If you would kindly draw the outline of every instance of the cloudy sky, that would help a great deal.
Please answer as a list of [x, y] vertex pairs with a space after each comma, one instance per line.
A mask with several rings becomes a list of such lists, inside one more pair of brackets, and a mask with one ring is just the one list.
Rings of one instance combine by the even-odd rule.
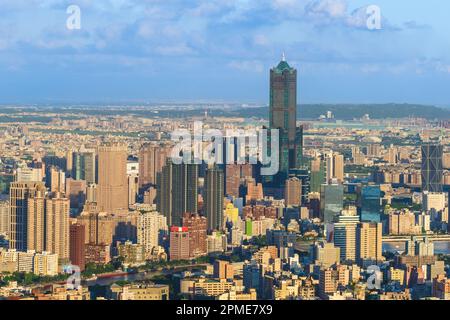
[[[299, 70], [299, 101], [305, 103], [328, 103], [403, 102], [450, 105], [450, 2], [441, 0], [288, 0], [0, 0], [0, 103], [38, 103], [61, 101], [75, 102], [102, 101], [108, 102], [141, 101], [222, 101], [268, 103], [268, 70], [280, 60], [281, 54], [285, 50], [288, 62]], [[381, 30], [368, 30], [366, 23], [366, 9], [368, 5], [377, 5], [382, 13]], [[81, 8], [81, 30], [70, 30], [66, 28], [67, 7], [74, 4]]]

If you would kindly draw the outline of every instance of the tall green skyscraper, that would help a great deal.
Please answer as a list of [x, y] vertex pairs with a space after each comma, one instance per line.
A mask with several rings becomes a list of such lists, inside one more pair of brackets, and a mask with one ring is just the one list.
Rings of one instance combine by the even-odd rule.
[[291, 67], [287, 62], [283, 54], [282, 59], [276, 67], [271, 69], [270, 74], [270, 103], [269, 105], [270, 111], [269, 115], [270, 129], [279, 129], [280, 143], [280, 170], [277, 181], [280, 182], [286, 179], [290, 169], [300, 168], [303, 164], [303, 154], [302, 150], [303, 144], [303, 127], [296, 127], [297, 113], [297, 70]]

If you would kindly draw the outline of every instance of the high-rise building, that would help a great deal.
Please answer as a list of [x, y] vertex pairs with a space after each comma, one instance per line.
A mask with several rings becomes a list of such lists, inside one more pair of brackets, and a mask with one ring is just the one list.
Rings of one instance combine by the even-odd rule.
[[370, 263], [376, 262], [377, 263], [383, 261], [382, 250], [382, 223], [369, 223], [363, 222], [358, 225], [357, 232], [356, 246], [357, 248], [357, 258], [361, 261], [370, 261]]
[[167, 162], [158, 178], [157, 203], [157, 211], [167, 217], [167, 221], [168, 225], [182, 226], [182, 217], [185, 212], [197, 213], [198, 209], [198, 165], [192, 164], [173, 164], [171, 160], [167, 158]]
[[302, 182], [296, 177], [292, 177], [287, 180], [285, 184], [285, 193], [284, 197], [286, 206], [291, 206], [298, 207], [301, 205], [302, 191]]
[[151, 255], [153, 248], [158, 246], [163, 236], [167, 233], [168, 229], [167, 222], [167, 218], [156, 211], [149, 211], [147, 212], [143, 212], [138, 216], [137, 227], [137, 243], [141, 245], [144, 249], [144, 252], [147, 258]]
[[139, 187], [141, 191], [157, 184], [157, 176], [161, 171], [166, 162], [167, 157], [169, 154], [169, 149], [162, 146], [157, 145], [150, 143], [146, 143], [141, 146], [139, 153]]
[[189, 233], [187, 227], [177, 227], [173, 226], [175, 227], [171, 227], [170, 234], [170, 261], [179, 260], [188, 260], [190, 256], [189, 242]]
[[206, 243], [207, 235], [207, 219], [203, 216], [196, 214], [185, 213], [183, 216], [183, 227], [187, 228], [189, 232], [189, 245], [190, 257], [196, 257], [207, 254], [207, 241]]
[[83, 152], [77, 152], [73, 153], [72, 177], [76, 180], [85, 180], [89, 184], [96, 183], [96, 157], [95, 152], [91, 151], [85, 151]]
[[422, 165], [421, 169], [422, 175], [422, 190], [432, 192], [443, 192], [443, 146], [440, 144], [428, 143], [424, 143], [421, 148], [422, 156]]
[[349, 261], [356, 262], [357, 255], [356, 244], [356, 238], [357, 226], [360, 220], [355, 207], [353, 207], [348, 209], [342, 210], [341, 215], [338, 216], [335, 224], [334, 225], [334, 234], [333, 236], [335, 245], [340, 248], [340, 255], [341, 261]]
[[34, 194], [30, 195], [30, 196], [27, 200], [27, 246], [27, 250], [33, 250], [39, 252], [45, 251], [45, 193], [41, 190], [37, 190]]
[[310, 183], [310, 192], [320, 192], [320, 186], [325, 183], [325, 163], [319, 156], [311, 161]]
[[269, 115], [270, 129], [280, 129], [280, 165], [282, 182], [287, 178], [288, 170], [302, 166], [302, 157], [303, 131], [301, 127], [298, 129], [296, 124], [297, 118], [297, 70], [289, 66], [283, 54], [283, 57], [279, 64], [270, 70], [270, 99], [269, 106], [270, 110]]
[[46, 199], [45, 220], [45, 245], [46, 251], [57, 254], [60, 262], [68, 262], [70, 257], [69, 253], [70, 237], [69, 229], [70, 207], [70, 201], [60, 193], [56, 193], [50, 198]]
[[43, 182], [13, 182], [10, 186], [10, 204], [11, 208], [10, 223], [10, 248], [20, 251], [26, 251], [28, 242], [27, 239], [28, 229], [28, 198], [39, 192], [44, 195], [45, 191], [45, 186]]
[[333, 184], [331, 185], [321, 185], [321, 197], [320, 202], [322, 222], [326, 223], [330, 223], [334, 222], [336, 216], [340, 214], [343, 208], [344, 185]]
[[224, 185], [223, 181], [224, 179], [223, 170], [213, 167], [208, 169], [206, 173], [205, 186], [204, 203], [205, 201], [204, 209], [205, 215], [207, 219], [208, 230], [222, 230], [224, 223], [224, 219], [223, 215], [224, 209], [224, 191], [223, 189]]
[[369, 186], [364, 186], [359, 190], [358, 197], [359, 206], [361, 210], [361, 221], [366, 222], [381, 222], [382, 202], [381, 204], [382, 193], [380, 185], [367, 185]]
[[82, 272], [85, 267], [85, 226], [79, 223], [74, 223], [70, 225], [69, 233], [70, 243], [70, 248], [69, 250], [70, 254], [70, 258], [71, 264], [79, 267]]
[[336, 181], [340, 184], [344, 182], [344, 159], [343, 155], [337, 153], [331, 152], [326, 156], [326, 183], [332, 183], [332, 181]]
[[99, 146], [98, 151], [98, 194], [97, 194], [99, 209], [104, 212], [111, 213], [123, 212], [128, 210], [128, 182], [126, 170], [127, 170], [127, 147], [124, 145], [113, 143], [108, 143]]

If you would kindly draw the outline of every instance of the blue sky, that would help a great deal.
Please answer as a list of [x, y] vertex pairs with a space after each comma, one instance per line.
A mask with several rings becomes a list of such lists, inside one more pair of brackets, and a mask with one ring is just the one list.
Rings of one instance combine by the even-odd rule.
[[[0, 103], [35, 103], [62, 101], [78, 102], [97, 101], [114, 102], [137, 101], [220, 101], [268, 103], [268, 70], [277, 63], [284, 50], [289, 62], [299, 70], [299, 103], [370, 103], [403, 102], [450, 105], [450, 2], [439, 0], [233, 0], [0, 0]], [[367, 30], [365, 8], [369, 5], [380, 6], [382, 17], [382, 30]], [[81, 9], [81, 30], [66, 29], [67, 7], [76, 3]]]

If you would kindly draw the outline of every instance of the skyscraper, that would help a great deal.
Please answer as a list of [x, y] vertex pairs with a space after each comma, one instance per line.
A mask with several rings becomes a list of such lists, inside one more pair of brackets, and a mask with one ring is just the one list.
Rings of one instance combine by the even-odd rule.
[[70, 259], [69, 251], [69, 228], [70, 206], [70, 201], [60, 193], [56, 193], [50, 198], [46, 199], [45, 220], [45, 245], [46, 251], [57, 254], [60, 262], [65, 263]]
[[139, 187], [141, 191], [145, 191], [141, 189], [147, 189], [149, 186], [156, 185], [157, 181], [157, 174], [161, 172], [164, 165], [165, 165], [169, 150], [161, 146], [149, 143], [144, 143], [141, 147], [139, 151]]
[[75, 223], [70, 225], [69, 233], [70, 243], [70, 250], [69, 248], [70, 256], [70, 260], [72, 264], [78, 266], [82, 272], [85, 267], [85, 226], [79, 223]]
[[198, 165], [192, 164], [173, 164], [171, 160], [167, 159], [166, 165], [163, 167], [162, 171], [158, 176], [157, 205], [157, 211], [166, 216], [168, 225], [182, 226], [182, 217], [185, 212], [197, 213], [198, 209], [198, 169], [199, 171]]
[[283, 53], [283, 57], [277, 67], [271, 69], [270, 74], [270, 98], [269, 109], [270, 107], [269, 120], [271, 129], [279, 129], [280, 143], [280, 148], [279, 152], [280, 160], [280, 173], [279, 177], [284, 181], [287, 176], [286, 170], [292, 169], [302, 166], [302, 157], [303, 131], [301, 127], [297, 128], [296, 124], [297, 116], [297, 70], [293, 68], [287, 63]]
[[143, 246], [145, 254], [147, 258], [151, 255], [153, 248], [158, 246], [160, 243], [161, 236], [168, 231], [167, 218], [156, 211], [142, 212], [138, 217], [137, 224], [137, 243]]
[[20, 251], [26, 251], [28, 242], [27, 239], [28, 229], [28, 198], [38, 192], [45, 194], [45, 186], [43, 182], [13, 182], [10, 186], [10, 204], [11, 208], [10, 223], [10, 248]]
[[422, 190], [432, 192], [443, 192], [443, 160], [443, 146], [439, 144], [426, 143], [421, 146], [422, 158], [422, 164], [421, 168], [422, 174]]
[[109, 143], [99, 146], [98, 153], [98, 203], [100, 211], [111, 213], [128, 211], [128, 193], [127, 164], [127, 146], [113, 143]]
[[43, 190], [37, 190], [34, 194], [30, 195], [30, 196], [27, 200], [27, 250], [34, 250], [38, 252], [41, 252], [45, 250], [45, 194]]
[[368, 261], [368, 263], [379, 262], [383, 260], [382, 251], [382, 223], [363, 223], [358, 224], [357, 233], [356, 245], [357, 253], [357, 258], [362, 262]]
[[205, 193], [204, 197], [205, 205], [205, 214], [207, 218], [208, 226], [208, 230], [222, 230], [223, 226], [223, 213], [224, 207], [223, 203], [224, 193], [224, 175], [222, 170], [215, 167], [209, 168], [206, 173], [205, 186]]
[[334, 185], [321, 185], [321, 197], [320, 202], [322, 222], [326, 223], [333, 223], [336, 216], [338, 216], [343, 208], [344, 186], [336, 184]]
[[96, 182], [96, 159], [95, 152], [86, 151], [84, 152], [77, 152], [73, 153], [72, 177], [76, 180], [86, 180], [87, 184], [91, 184]]

